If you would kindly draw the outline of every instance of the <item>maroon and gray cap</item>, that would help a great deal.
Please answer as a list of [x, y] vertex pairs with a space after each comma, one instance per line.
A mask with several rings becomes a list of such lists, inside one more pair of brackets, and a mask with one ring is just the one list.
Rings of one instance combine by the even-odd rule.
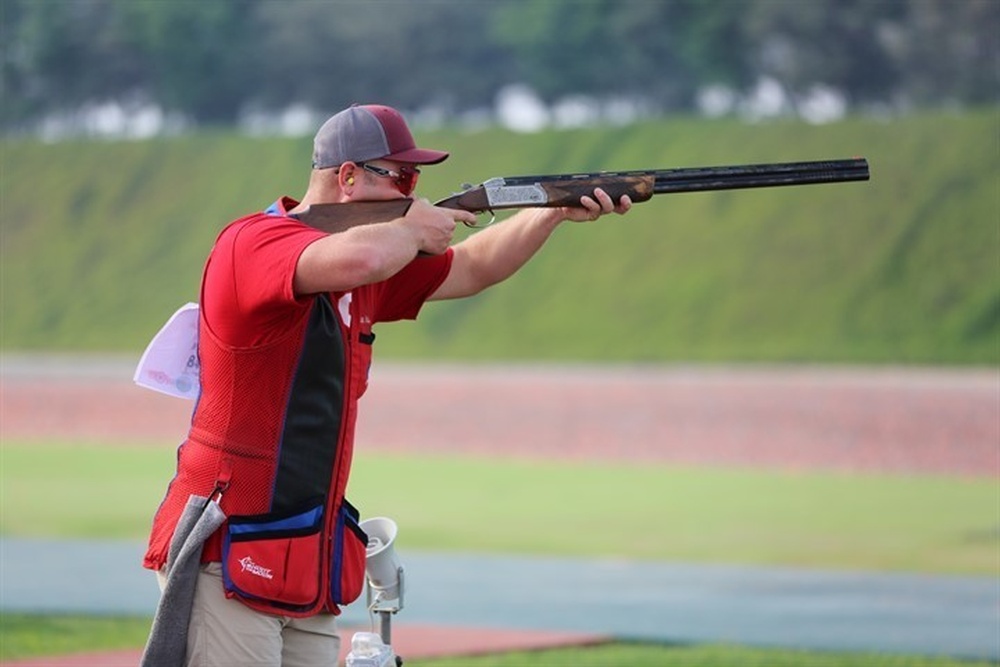
[[446, 159], [450, 153], [434, 150], [417, 148], [411, 133], [401, 114], [393, 108], [381, 105], [355, 105], [332, 116], [321, 127], [314, 138], [313, 169], [322, 169], [336, 166], [348, 161], [361, 162], [377, 159], [387, 159], [416, 164], [436, 164]]

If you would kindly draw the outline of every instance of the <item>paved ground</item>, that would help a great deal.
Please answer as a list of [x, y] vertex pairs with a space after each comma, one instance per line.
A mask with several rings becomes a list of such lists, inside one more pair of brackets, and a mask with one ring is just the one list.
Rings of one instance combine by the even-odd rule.
[[[358, 447], [374, 450], [458, 451], [506, 456], [647, 461], [726, 466], [1000, 476], [1000, 371], [988, 369], [657, 368], [387, 366], [376, 366], [359, 424]], [[934, 577], [625, 562], [508, 558], [416, 553], [403, 555], [410, 584], [410, 601], [393, 626], [401, 653], [416, 657], [458, 626], [460, 637], [485, 650], [599, 640], [609, 635], [667, 641], [724, 641], [751, 644], [973, 656], [1000, 659], [1000, 578]], [[57, 437], [126, 444], [177, 442], [182, 438], [192, 404], [135, 388], [129, 381], [135, 360], [0, 357], [0, 440]], [[59, 544], [33, 540], [1, 540], [0, 549], [0, 609], [151, 613], [158, 593], [150, 575], [137, 567], [142, 545], [133, 543]], [[99, 657], [86, 665], [135, 664], [135, 654]], [[364, 611], [347, 610], [346, 624], [366, 625]], [[45, 662], [46, 667], [85, 663]]]

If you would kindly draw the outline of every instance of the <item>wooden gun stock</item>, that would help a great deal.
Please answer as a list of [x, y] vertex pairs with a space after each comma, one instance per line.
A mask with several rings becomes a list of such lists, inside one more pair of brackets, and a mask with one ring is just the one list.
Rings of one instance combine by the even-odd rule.
[[311, 226], [331, 234], [339, 233], [356, 226], [385, 222], [404, 216], [412, 203], [411, 198], [380, 201], [365, 201], [345, 203], [317, 204], [308, 207], [300, 213], [291, 216]]

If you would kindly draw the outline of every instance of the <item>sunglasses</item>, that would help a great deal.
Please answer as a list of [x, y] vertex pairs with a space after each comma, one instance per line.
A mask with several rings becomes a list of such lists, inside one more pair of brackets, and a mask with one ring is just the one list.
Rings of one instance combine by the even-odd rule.
[[405, 196], [409, 196], [415, 189], [420, 173], [419, 168], [406, 166], [400, 168], [398, 172], [362, 162], [358, 164], [362, 169], [382, 178], [390, 178], [397, 189]]

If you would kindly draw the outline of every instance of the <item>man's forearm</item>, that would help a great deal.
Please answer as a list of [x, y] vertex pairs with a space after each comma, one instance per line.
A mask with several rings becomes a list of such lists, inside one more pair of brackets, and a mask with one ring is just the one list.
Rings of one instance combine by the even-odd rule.
[[417, 255], [418, 244], [412, 233], [397, 220], [368, 226], [360, 226], [318, 240], [308, 246], [300, 255], [296, 268], [293, 287], [297, 295], [336, 291], [348, 291], [360, 285], [379, 282], [398, 272]]
[[555, 229], [563, 219], [555, 209], [532, 208], [522, 210], [492, 229], [483, 230], [491, 233], [478, 240], [474, 235], [469, 241], [480, 241], [479, 264], [485, 288], [502, 281], [511, 276], [533, 257], [547, 241]]
[[560, 209], [531, 208], [519, 211], [509, 218], [477, 233], [453, 247], [455, 253], [451, 272], [448, 279], [432, 298], [437, 299], [459, 298], [475, 294], [510, 277], [534, 256], [546, 242], [554, 230], [564, 218]]

